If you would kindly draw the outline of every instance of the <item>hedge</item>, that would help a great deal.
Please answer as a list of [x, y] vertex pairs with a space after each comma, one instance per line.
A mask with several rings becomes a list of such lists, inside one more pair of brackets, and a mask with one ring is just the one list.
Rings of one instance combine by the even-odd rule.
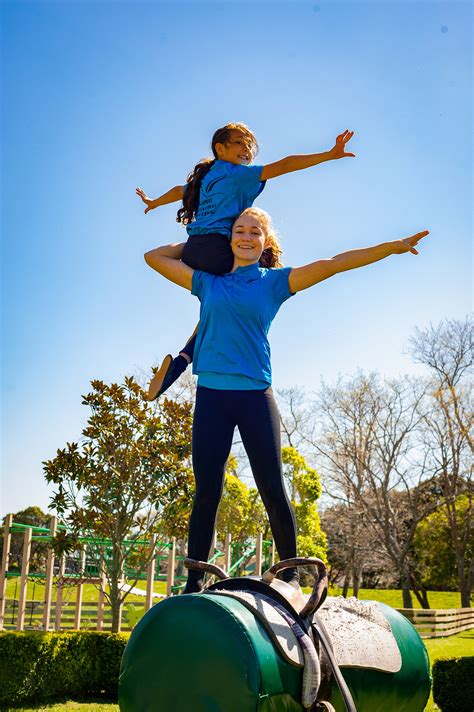
[[474, 657], [462, 657], [458, 658], [437, 659], [432, 667], [433, 686], [433, 701], [438, 705], [442, 712], [473, 712], [474, 708]]
[[43, 702], [65, 698], [87, 699], [101, 697], [112, 700], [117, 700], [117, 688], [121, 659], [129, 634], [85, 631], [72, 632], [0, 632], [0, 709], [25, 702]]

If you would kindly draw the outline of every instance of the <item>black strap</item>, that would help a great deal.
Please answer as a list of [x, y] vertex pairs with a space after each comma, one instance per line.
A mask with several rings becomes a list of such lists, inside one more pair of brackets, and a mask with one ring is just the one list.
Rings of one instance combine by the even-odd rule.
[[311, 627], [315, 635], [320, 641], [329, 660], [330, 666], [339, 689], [346, 708], [346, 712], [357, 712], [357, 710], [348, 686], [343, 677], [334, 655], [331, 644], [323, 627], [320, 621], [314, 616]]

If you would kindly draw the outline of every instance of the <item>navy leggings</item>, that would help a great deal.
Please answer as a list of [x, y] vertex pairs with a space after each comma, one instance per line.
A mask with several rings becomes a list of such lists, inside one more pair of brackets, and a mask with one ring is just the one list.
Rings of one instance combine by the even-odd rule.
[[[189, 529], [188, 554], [190, 558], [207, 561], [211, 546], [218, 506], [223, 490], [225, 467], [231, 448], [235, 426], [239, 428], [241, 438], [249, 459], [253, 475], [268, 515], [275, 544], [281, 559], [296, 557], [296, 529], [293, 511], [284, 487], [282, 471], [279, 412], [271, 388], [264, 390], [219, 390], [198, 386], [194, 416], [192, 452], [196, 491]], [[195, 591], [202, 573], [190, 570], [186, 592]]]

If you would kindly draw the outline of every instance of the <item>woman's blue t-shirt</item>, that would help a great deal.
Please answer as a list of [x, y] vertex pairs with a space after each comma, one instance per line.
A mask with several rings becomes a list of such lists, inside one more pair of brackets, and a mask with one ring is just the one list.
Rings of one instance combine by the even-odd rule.
[[249, 166], [231, 163], [227, 161], [216, 160], [212, 167], [204, 177], [201, 184], [199, 205], [196, 214], [195, 220], [187, 226], [188, 235], [199, 235], [213, 233], [220, 233], [230, 237], [233, 222], [242, 211], [251, 206], [266, 184], [260, 180], [263, 167], [254, 165]]
[[255, 389], [268, 387], [272, 382], [270, 346], [268, 340], [268, 333], [272, 322], [281, 305], [291, 296], [288, 279], [291, 268], [266, 269], [254, 264], [237, 268], [234, 272], [220, 276], [213, 275], [200, 271], [194, 271], [192, 282], [192, 293], [201, 300], [200, 320], [193, 360], [193, 373], [198, 374], [198, 384], [220, 389]]

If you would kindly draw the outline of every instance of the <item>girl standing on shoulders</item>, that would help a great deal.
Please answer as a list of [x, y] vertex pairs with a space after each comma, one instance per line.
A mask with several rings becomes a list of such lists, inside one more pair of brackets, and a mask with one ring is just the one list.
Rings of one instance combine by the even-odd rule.
[[[230, 453], [234, 430], [237, 425], [250, 462], [254, 478], [268, 514], [273, 536], [281, 560], [296, 557], [296, 533], [294, 516], [284, 486], [282, 473], [279, 413], [273, 396], [268, 331], [281, 305], [291, 296], [339, 273], [379, 261], [393, 254], [411, 253], [417, 255], [416, 245], [429, 231], [366, 248], [352, 250], [296, 268], [274, 268], [279, 262], [279, 250], [269, 216], [262, 210], [249, 208], [238, 217], [233, 225], [231, 244], [234, 260], [232, 272], [218, 277], [195, 269], [163, 254], [159, 248], [145, 254], [147, 264], [171, 281], [191, 291], [201, 302], [199, 329], [195, 347], [193, 371], [199, 375], [193, 425], [192, 453], [196, 490], [189, 530], [188, 558], [207, 561], [212, 540], [216, 515], [223, 488], [225, 465]], [[198, 592], [202, 587], [202, 572], [189, 570], [185, 593]], [[286, 582], [299, 581], [296, 569], [286, 569], [281, 576]], [[264, 254], [267, 263], [271, 268], [261, 267]]]
[[[187, 227], [188, 239], [186, 243], [171, 245], [161, 248], [166, 256], [182, 261], [191, 268], [219, 275], [230, 272], [233, 266], [234, 259], [230, 245], [232, 223], [241, 212], [251, 206], [264, 187], [266, 180], [291, 172], [304, 169], [327, 161], [347, 157], [354, 157], [354, 153], [345, 153], [345, 147], [354, 134], [346, 130], [336, 138], [336, 143], [331, 150], [317, 154], [289, 156], [269, 165], [250, 165], [258, 151], [258, 144], [254, 135], [246, 125], [241, 123], [230, 123], [214, 132], [211, 145], [214, 158], [201, 160], [189, 175], [186, 184], [176, 186], [158, 198], [150, 199], [140, 187], [135, 191], [146, 205], [145, 214], [157, 207], [181, 200], [183, 204], [177, 214], [177, 220]], [[151, 401], [166, 391], [193, 360], [197, 328], [177, 357], [166, 356], [150, 382], [148, 396]]]

